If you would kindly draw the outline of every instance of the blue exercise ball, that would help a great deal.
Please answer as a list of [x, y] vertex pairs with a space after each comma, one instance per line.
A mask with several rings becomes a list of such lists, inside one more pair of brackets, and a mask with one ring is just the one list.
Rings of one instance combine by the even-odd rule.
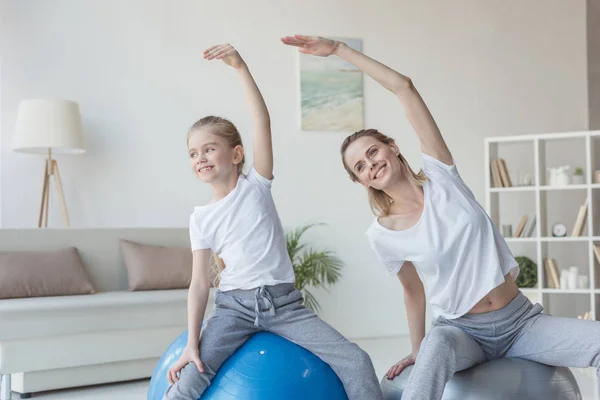
[[[220, 368], [208, 388], [201, 397], [202, 400], [273, 400], [277, 399], [296, 400], [347, 400], [342, 383], [329, 365], [307, 350], [277, 335], [266, 332], [261, 332], [254, 335], [231, 356]], [[171, 345], [161, 359], [154, 372], [148, 394], [148, 400], [160, 400], [169, 386], [165, 373], [179, 357], [187, 340], [187, 332], [183, 332]]]
[[187, 343], [187, 335], [188, 331], [186, 330], [173, 341], [159, 360], [153, 372], [149, 386], [148, 395], [148, 400], [162, 400], [163, 397], [170, 385], [167, 377], [167, 373], [169, 369], [179, 358]]

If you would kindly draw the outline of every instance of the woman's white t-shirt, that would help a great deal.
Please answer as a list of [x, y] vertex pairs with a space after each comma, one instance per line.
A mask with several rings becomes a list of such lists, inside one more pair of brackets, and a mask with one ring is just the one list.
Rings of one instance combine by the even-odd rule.
[[509, 272], [515, 279], [519, 272], [518, 264], [500, 233], [460, 176], [454, 164], [450, 166], [428, 155], [423, 154], [424, 172], [429, 179], [423, 184], [424, 204], [420, 219], [414, 226], [402, 231], [391, 230], [381, 225], [376, 218], [366, 232], [371, 246], [390, 274], [397, 274], [405, 262], [412, 262], [421, 279], [434, 316], [453, 319], [464, 315], [491, 290], [504, 282], [504, 276]]
[[223, 198], [211, 204], [196, 207], [190, 218], [189, 228], [192, 251], [209, 248], [218, 254], [226, 266], [220, 276], [219, 290], [225, 291], [236, 289], [252, 289], [265, 285], [275, 285], [281, 283], [295, 283], [295, 277], [293, 267], [287, 251], [285, 234], [271, 194], [271, 181], [262, 176], [252, 167], [247, 175], [240, 174], [235, 188]]

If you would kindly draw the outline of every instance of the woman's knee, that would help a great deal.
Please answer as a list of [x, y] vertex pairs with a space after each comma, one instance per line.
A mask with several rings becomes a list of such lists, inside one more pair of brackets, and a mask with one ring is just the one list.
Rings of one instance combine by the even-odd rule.
[[428, 350], [436, 353], [453, 351], [459, 345], [461, 338], [464, 334], [459, 328], [444, 326], [442, 327], [436, 327], [429, 332], [425, 344]]

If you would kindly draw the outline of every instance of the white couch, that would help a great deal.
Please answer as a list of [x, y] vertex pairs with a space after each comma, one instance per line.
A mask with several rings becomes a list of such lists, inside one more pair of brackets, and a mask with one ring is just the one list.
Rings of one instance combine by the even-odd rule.
[[[144, 244], [174, 246], [189, 246], [188, 230], [184, 228], [118, 229], [0, 229], [0, 251], [50, 250], [73, 246], [78, 249], [92, 282], [99, 293], [88, 295], [45, 297], [0, 300], [0, 373], [3, 377], [3, 393], [6, 398], [9, 389], [27, 396], [33, 392], [150, 377], [158, 360], [166, 348], [187, 326], [187, 289], [131, 292], [127, 291], [127, 274], [119, 248], [119, 239], [126, 239]], [[207, 310], [212, 310], [214, 294], [212, 290]]]

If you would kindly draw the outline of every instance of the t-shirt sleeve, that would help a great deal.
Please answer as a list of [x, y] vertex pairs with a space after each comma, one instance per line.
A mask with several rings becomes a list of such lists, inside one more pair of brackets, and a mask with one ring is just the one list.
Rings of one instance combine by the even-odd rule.
[[440, 176], [455, 177], [459, 177], [459, 173], [453, 160], [452, 165], [448, 165], [441, 161], [427, 154], [422, 153], [423, 163], [423, 170], [427, 176]]
[[423, 162], [423, 169], [426, 175], [435, 183], [443, 186], [449, 184], [453, 185], [459, 188], [464, 194], [473, 199], [475, 199], [473, 192], [463, 180], [458, 171], [455, 164], [448, 165], [437, 159], [422, 152]]
[[368, 236], [371, 247], [374, 252], [379, 260], [385, 267], [389, 275], [396, 275], [400, 270], [404, 264], [405, 260], [398, 259], [398, 257], [392, 255], [379, 243], [371, 236]]
[[268, 179], [264, 177], [260, 174], [256, 170], [254, 166], [252, 166], [249, 171], [247, 175], [247, 178], [250, 183], [261, 186], [262, 187], [267, 189], [271, 189], [273, 179]]
[[209, 249], [210, 247], [206, 239], [202, 233], [199, 227], [194, 214], [190, 216], [189, 226], [189, 230], [191, 247], [192, 252], [198, 250]]

